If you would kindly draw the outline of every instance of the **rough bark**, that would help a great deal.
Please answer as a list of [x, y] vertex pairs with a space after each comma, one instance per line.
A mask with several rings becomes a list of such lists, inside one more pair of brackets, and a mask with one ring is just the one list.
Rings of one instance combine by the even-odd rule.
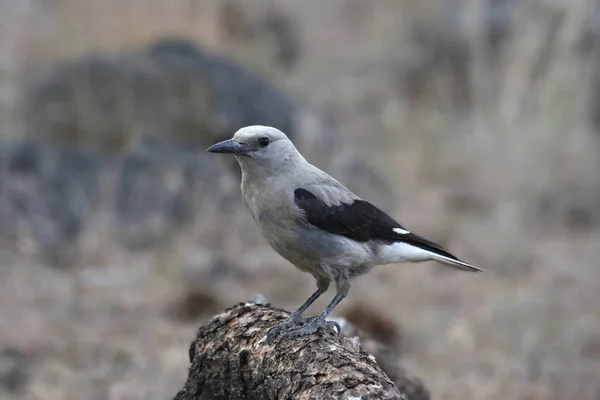
[[214, 317], [199, 329], [196, 340], [192, 343], [189, 353], [191, 364], [187, 381], [173, 400], [214, 400], [325, 399], [375, 399], [380, 400], [403, 399], [417, 400], [428, 399], [428, 394], [418, 381], [413, 381], [401, 374], [397, 380], [399, 387], [383, 372], [373, 356], [361, 350], [358, 338], [339, 337], [331, 330], [289, 341], [276, 341], [269, 346], [264, 339], [269, 328], [286, 318], [290, 313], [266, 305], [241, 303]]

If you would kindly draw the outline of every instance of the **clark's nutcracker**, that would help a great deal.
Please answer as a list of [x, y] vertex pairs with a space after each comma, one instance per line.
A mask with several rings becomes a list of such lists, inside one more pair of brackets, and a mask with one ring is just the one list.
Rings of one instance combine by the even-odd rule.
[[[377, 265], [406, 262], [438, 261], [446, 265], [465, 271], [483, 271], [478, 268], [460, 260], [435, 243], [410, 232], [385, 213], [370, 203], [360, 198], [329, 175], [311, 164], [300, 154], [284, 133], [272, 127], [262, 126], [248, 126], [237, 131], [232, 139], [223, 141], [208, 148], [208, 152], [234, 154], [241, 168], [242, 174], [241, 188], [244, 202], [263, 235], [274, 250], [301, 270], [313, 274], [318, 288], [287, 320], [272, 328], [267, 337], [268, 342], [276, 335], [282, 333], [282, 340], [312, 334], [322, 327], [332, 327], [337, 324], [325, 320], [329, 313], [342, 301], [349, 291], [351, 279], [367, 272]], [[331, 282], [335, 283], [337, 294], [320, 315], [306, 318], [301, 315], [313, 302], [327, 290]]]

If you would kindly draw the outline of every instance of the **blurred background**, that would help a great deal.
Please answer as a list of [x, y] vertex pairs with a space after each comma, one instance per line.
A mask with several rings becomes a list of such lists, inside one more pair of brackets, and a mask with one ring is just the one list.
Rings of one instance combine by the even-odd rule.
[[[249, 124], [273, 125], [285, 131], [307, 158], [398, 219], [409, 229], [445, 245], [456, 255], [487, 270], [483, 275], [447, 270], [434, 263], [382, 266], [354, 282], [350, 295], [335, 312], [394, 343], [401, 366], [422, 379], [434, 399], [600, 399], [600, 3], [593, 0], [100, 0], [0, 0], [0, 397], [4, 399], [164, 399], [173, 397], [187, 378], [188, 348], [199, 325], [213, 314], [259, 293], [278, 306], [293, 310], [314, 291], [314, 278], [298, 271], [272, 251], [259, 234], [241, 202], [238, 168], [234, 160], [205, 153], [204, 149]], [[316, 314], [330, 300], [331, 292], [309, 310]]]

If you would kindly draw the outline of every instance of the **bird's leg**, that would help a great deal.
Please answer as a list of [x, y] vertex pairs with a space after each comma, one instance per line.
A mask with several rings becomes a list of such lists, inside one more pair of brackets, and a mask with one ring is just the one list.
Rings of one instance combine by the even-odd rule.
[[326, 290], [326, 288], [318, 288], [298, 309], [291, 313], [290, 317], [287, 319], [296, 322], [306, 322], [307, 318], [302, 317], [303, 312], [311, 306]]
[[330, 303], [329, 303], [321, 314], [311, 319], [309, 323], [299, 328], [288, 331], [281, 336], [281, 340], [286, 340], [308, 335], [315, 333], [321, 328], [336, 328], [338, 334], [341, 330], [339, 324], [333, 321], [327, 321], [326, 318], [330, 313], [346, 296], [349, 290], [350, 286], [349, 280], [346, 277], [336, 282], [337, 289], [337, 293]]
[[267, 332], [267, 343], [270, 343], [272, 338], [278, 335], [283, 331], [311, 321], [317, 317], [310, 317], [306, 318], [302, 316], [302, 313], [312, 305], [321, 295], [327, 291], [329, 283], [325, 281], [318, 281], [317, 283], [318, 289], [296, 310], [284, 321], [273, 327]]

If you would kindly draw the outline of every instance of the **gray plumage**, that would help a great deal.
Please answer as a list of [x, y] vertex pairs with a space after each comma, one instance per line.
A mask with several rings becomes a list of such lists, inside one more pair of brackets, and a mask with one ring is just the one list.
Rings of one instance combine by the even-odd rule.
[[[317, 282], [318, 289], [288, 320], [272, 329], [268, 339], [286, 329], [285, 338], [291, 338], [312, 333], [324, 325], [332, 325], [324, 319], [331, 311], [348, 293], [351, 279], [367, 272], [376, 265], [409, 261], [416, 262], [435, 260], [456, 268], [469, 271], [482, 271], [476, 267], [459, 260], [438, 245], [410, 232], [378, 208], [357, 196], [332, 177], [307, 161], [297, 150], [285, 134], [275, 128], [264, 126], [248, 126], [237, 131], [232, 139], [218, 143], [208, 149], [209, 152], [234, 154], [242, 170], [241, 188], [244, 202], [262, 234], [276, 252], [300, 269], [313, 275]], [[309, 318], [302, 317], [302, 313], [327, 289], [330, 283], [336, 284], [337, 294], [321, 315]]]

